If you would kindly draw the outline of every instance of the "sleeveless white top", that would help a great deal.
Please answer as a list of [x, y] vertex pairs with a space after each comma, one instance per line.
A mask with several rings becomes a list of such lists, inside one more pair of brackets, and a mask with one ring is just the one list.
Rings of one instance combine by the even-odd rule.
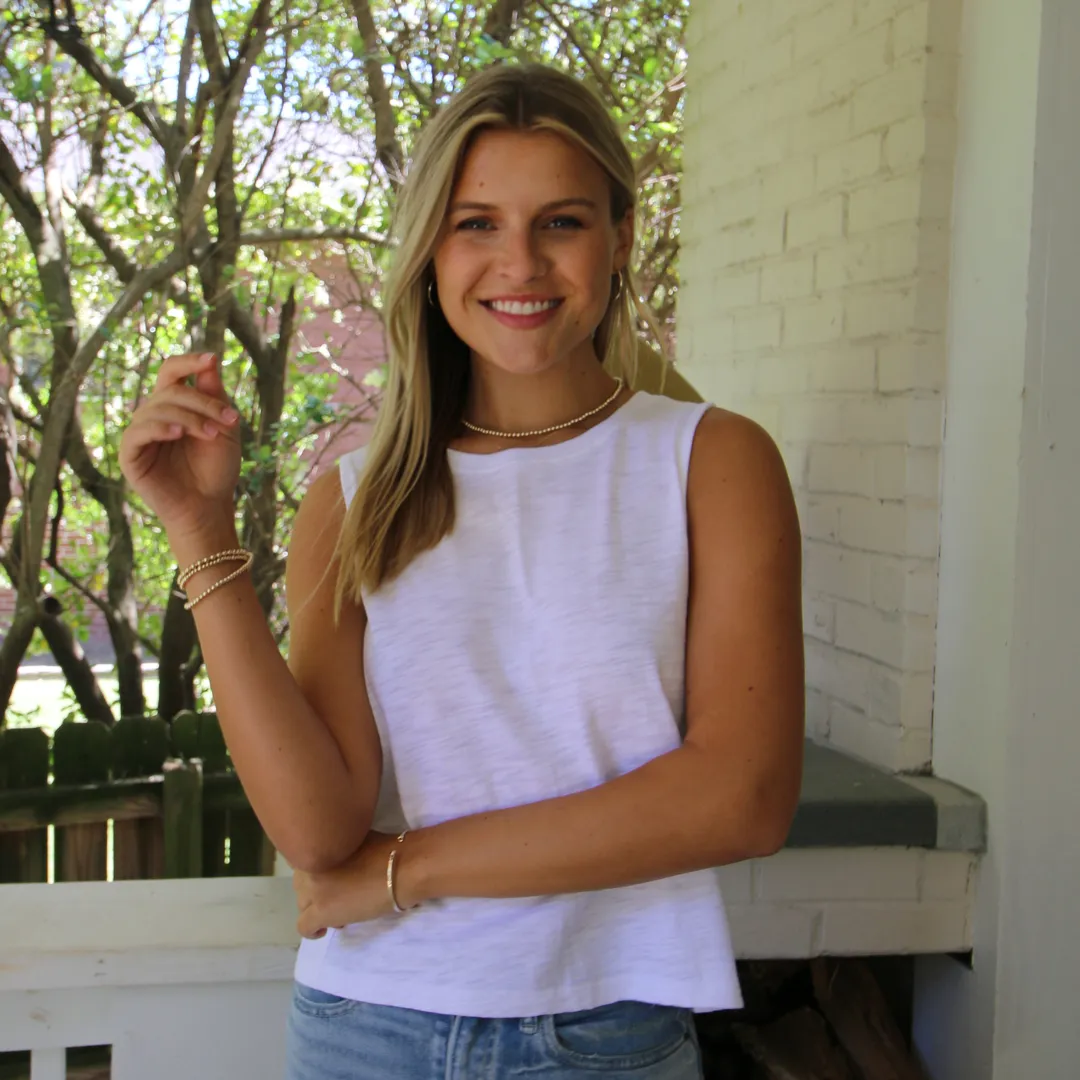
[[[638, 392], [604, 421], [564, 443], [478, 455], [449, 450], [456, 500], [456, 527], [433, 549], [417, 557], [397, 579], [366, 596], [365, 674], [385, 757], [374, 828], [387, 833], [582, 791], [625, 773], [679, 746], [684, 729], [684, 678], [688, 580], [687, 475], [694, 432], [707, 407]], [[453, 1015], [517, 1017], [583, 1010], [626, 999], [705, 1010], [736, 1008], [742, 1004], [716, 870], [705, 870], [639, 885], [578, 894], [514, 899], [446, 898], [302, 943], [295, 977], [315, 989], [361, 1001]], [[345, 455], [338, 465], [345, 500], [355, 496], [363, 449]]]

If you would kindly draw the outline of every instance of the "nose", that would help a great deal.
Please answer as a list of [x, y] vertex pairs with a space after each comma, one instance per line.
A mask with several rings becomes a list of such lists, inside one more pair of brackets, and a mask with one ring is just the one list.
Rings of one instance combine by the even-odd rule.
[[542, 249], [540, 238], [533, 228], [525, 226], [512, 226], [503, 229], [500, 253], [500, 272], [510, 281], [516, 283], [524, 283], [543, 276], [547, 269], [548, 261]]

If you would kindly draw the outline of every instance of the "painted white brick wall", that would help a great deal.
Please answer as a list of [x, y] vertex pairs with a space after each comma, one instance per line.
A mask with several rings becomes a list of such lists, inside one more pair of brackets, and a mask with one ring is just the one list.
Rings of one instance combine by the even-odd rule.
[[786, 849], [771, 857], [722, 868], [722, 885], [736, 954], [743, 959], [802, 958], [820, 955], [873, 955], [963, 952], [972, 947], [971, 915], [976, 883], [977, 858], [969, 853], [897, 848], [854, 848], [850, 849]]
[[816, 737], [894, 770], [921, 770], [930, 760], [947, 273], [960, 0], [700, 0], [690, 19], [681, 266], [679, 362], [683, 371], [709, 399], [755, 418], [778, 440], [792, 477], [804, 530], [809, 731]]

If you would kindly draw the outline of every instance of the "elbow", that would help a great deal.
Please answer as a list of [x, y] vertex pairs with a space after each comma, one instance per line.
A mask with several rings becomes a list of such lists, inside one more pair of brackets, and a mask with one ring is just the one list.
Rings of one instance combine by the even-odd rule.
[[778, 853], [786, 844], [798, 803], [798, 793], [788, 799], [773, 792], [767, 795], [763, 794], [745, 800], [742, 812], [735, 817], [741, 823], [737, 837], [738, 861], [768, 857]]
[[748, 851], [744, 858], [751, 859], [768, 857], [777, 854], [785, 845], [790, 830], [792, 815], [774, 816], [773, 820], [760, 822], [748, 837]]
[[744, 787], [739, 802], [740, 813], [736, 816], [743, 822], [742, 834], [745, 839], [745, 859], [764, 858], [777, 854], [786, 844], [798, 808], [802, 781], [801, 754], [797, 758], [797, 767], [791, 767], [791, 762], [784, 763], [784, 767], [767, 770], [757, 776]]
[[334, 869], [345, 861], [351, 852], [340, 854], [335, 850], [321, 849], [308, 845], [293, 847], [286, 849], [278, 849], [292, 869], [311, 874], [325, 873]]
[[276, 848], [291, 868], [311, 874], [324, 873], [339, 867], [357, 851], [367, 837], [371, 824], [370, 820], [353, 824], [348, 827], [314, 829], [304, 833], [296, 833], [281, 837], [280, 844], [271, 836]]

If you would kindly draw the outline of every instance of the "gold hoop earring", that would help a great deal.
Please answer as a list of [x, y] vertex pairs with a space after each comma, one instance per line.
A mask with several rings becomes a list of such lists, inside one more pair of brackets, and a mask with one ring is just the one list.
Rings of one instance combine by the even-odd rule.
[[622, 295], [623, 291], [623, 277], [621, 273], [616, 273], [611, 276], [616, 283], [615, 292], [611, 299], [611, 303], [618, 301]]
[[433, 294], [435, 283], [434, 279], [429, 281], [427, 288], [427, 294], [429, 305], [435, 308], [436, 304], [436, 301]]

